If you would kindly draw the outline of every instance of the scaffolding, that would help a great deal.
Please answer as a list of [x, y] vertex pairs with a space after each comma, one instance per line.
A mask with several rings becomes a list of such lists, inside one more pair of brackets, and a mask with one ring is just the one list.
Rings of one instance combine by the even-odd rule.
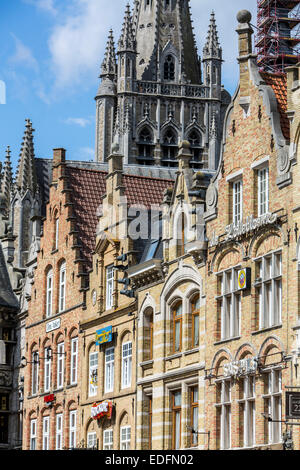
[[300, 0], [257, 0], [258, 4], [257, 29], [256, 42], [257, 61], [259, 68], [263, 71], [278, 74], [282, 74], [286, 66], [297, 64], [300, 60]]

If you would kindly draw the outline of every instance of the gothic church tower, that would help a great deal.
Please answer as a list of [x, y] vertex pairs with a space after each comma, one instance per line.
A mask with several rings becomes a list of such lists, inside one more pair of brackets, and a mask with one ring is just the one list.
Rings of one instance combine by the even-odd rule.
[[217, 169], [223, 125], [223, 117], [230, 100], [229, 94], [221, 86], [222, 68], [222, 50], [219, 43], [214, 13], [211, 16], [207, 39], [203, 52], [203, 82], [202, 78], [202, 65], [197, 49], [192, 24], [189, 0], [135, 0], [133, 10], [127, 4], [121, 35], [116, 48], [111, 30], [100, 75], [101, 82], [96, 98], [96, 161], [105, 163], [114, 146], [125, 156], [124, 164], [173, 168], [177, 166], [177, 154], [180, 141], [187, 140], [191, 143], [192, 157], [191, 166], [196, 169], [213, 170]]

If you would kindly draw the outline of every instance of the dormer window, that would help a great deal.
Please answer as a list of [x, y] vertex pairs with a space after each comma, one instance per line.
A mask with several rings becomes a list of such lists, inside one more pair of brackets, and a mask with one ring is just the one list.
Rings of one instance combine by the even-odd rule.
[[175, 79], [175, 61], [174, 57], [170, 54], [166, 57], [164, 64], [164, 80], [169, 81], [174, 81]]

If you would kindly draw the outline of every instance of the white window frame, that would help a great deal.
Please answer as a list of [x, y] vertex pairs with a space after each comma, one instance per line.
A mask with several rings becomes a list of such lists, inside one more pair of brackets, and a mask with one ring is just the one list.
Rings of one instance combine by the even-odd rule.
[[49, 446], [50, 428], [50, 418], [49, 416], [45, 416], [44, 418], [43, 416], [43, 450], [49, 450]]
[[261, 257], [255, 259], [257, 280], [255, 280], [256, 296], [258, 296], [259, 312], [259, 329], [262, 329], [279, 325], [281, 324], [282, 316], [282, 252], [277, 250]]
[[30, 422], [30, 450], [38, 450], [36, 449], [37, 439], [37, 419], [31, 419]]
[[60, 342], [57, 346], [57, 389], [59, 389], [63, 388], [64, 382], [64, 366], [65, 362], [64, 360], [65, 356], [64, 351], [64, 342]]
[[38, 394], [39, 380], [39, 354], [37, 351], [33, 351], [31, 356], [32, 368], [32, 376], [31, 393], [32, 395], [36, 395]]
[[220, 411], [220, 446], [221, 450], [231, 449], [231, 404], [232, 406], [231, 399], [232, 399], [231, 394], [232, 384], [230, 379], [226, 379], [221, 381], [218, 381], [218, 383], [221, 387], [220, 402], [215, 405]]
[[131, 426], [122, 426], [120, 429], [120, 450], [130, 450], [131, 444]]
[[243, 398], [239, 400], [240, 405], [243, 406], [243, 422], [244, 434], [243, 439], [244, 443], [244, 447], [253, 447], [255, 444], [255, 436], [256, 432], [255, 423], [255, 397], [256, 399], [255, 390], [255, 375], [250, 375], [245, 377], [241, 378], [243, 389]]
[[105, 350], [105, 393], [109, 393], [113, 391], [114, 389], [114, 369], [115, 353], [115, 349], [114, 347], [110, 347]]
[[114, 265], [111, 265], [106, 267], [106, 310], [110, 310], [113, 306], [113, 302], [114, 282]]
[[77, 383], [78, 363], [78, 338], [76, 337], [77, 338], [72, 338], [71, 343], [71, 357], [70, 366], [71, 364], [70, 371], [70, 384], [72, 385], [76, 385]]
[[55, 247], [56, 251], [58, 249], [59, 241], [59, 219], [58, 214], [56, 214], [55, 225]]
[[44, 350], [44, 392], [49, 392], [51, 388], [51, 384], [52, 364], [52, 351], [47, 346]]
[[87, 434], [87, 448], [93, 448], [93, 449], [97, 448], [97, 436], [96, 432], [91, 432]]
[[131, 387], [132, 363], [132, 343], [133, 342], [129, 341], [128, 342], [122, 343], [122, 389], [123, 389]]
[[280, 422], [276, 422], [282, 420], [282, 373], [281, 369], [273, 368], [265, 373], [265, 383], [268, 382], [263, 395], [265, 412], [274, 420], [267, 423], [268, 435], [268, 444], [276, 444], [282, 442], [282, 427]]
[[257, 172], [258, 195], [258, 215], [259, 217], [264, 215], [268, 213], [269, 209], [269, 168], [266, 166], [263, 167], [258, 169]]
[[[239, 266], [235, 266], [216, 274], [221, 287], [220, 294], [216, 297], [220, 304], [221, 322], [221, 340], [224, 340], [240, 336], [242, 308], [242, 301], [241, 292], [238, 288], [237, 282]], [[229, 278], [231, 282], [228, 282]]]
[[48, 318], [52, 316], [53, 302], [53, 271], [51, 268], [47, 274], [46, 281], [46, 317]]
[[66, 262], [63, 262], [60, 267], [59, 278], [59, 313], [63, 312], [65, 310], [66, 298]]
[[232, 190], [233, 220], [233, 224], [236, 225], [243, 220], [243, 183], [242, 179], [238, 179], [238, 180], [232, 182]]
[[63, 448], [63, 415], [64, 414], [60, 413], [56, 415], [56, 450], [62, 450]]
[[69, 448], [72, 449], [76, 448], [76, 443], [77, 423], [77, 411], [75, 410], [73, 410], [69, 412]]
[[92, 378], [94, 373], [96, 372], [97, 376], [97, 381], [98, 379], [98, 357], [99, 353], [97, 351], [95, 352], [90, 352], [89, 357], [89, 397], [92, 397], [97, 395], [98, 387], [98, 385], [94, 385], [92, 382]]
[[110, 428], [103, 431], [103, 450], [113, 450], [113, 428]]

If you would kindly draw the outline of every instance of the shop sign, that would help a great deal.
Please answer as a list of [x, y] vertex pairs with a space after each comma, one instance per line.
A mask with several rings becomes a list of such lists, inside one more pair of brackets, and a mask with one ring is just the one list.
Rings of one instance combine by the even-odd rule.
[[247, 217], [244, 224], [242, 221], [236, 224], [231, 224], [226, 227], [225, 241], [234, 240], [242, 236], [247, 235], [257, 229], [265, 226], [274, 224], [277, 220], [277, 214], [272, 213], [268, 213], [256, 218], [252, 215]]
[[91, 409], [91, 416], [93, 419], [97, 419], [97, 420], [105, 416], [109, 419], [111, 419], [112, 411], [112, 402], [106, 401], [99, 404], [94, 404]]
[[299, 419], [300, 417], [300, 392], [286, 392], [286, 419]]
[[46, 332], [48, 333], [59, 328], [60, 328], [61, 324], [61, 319], [59, 318], [47, 323], [46, 326]]
[[54, 402], [55, 400], [55, 395], [53, 394], [49, 394], [51, 395], [44, 396], [44, 403], [45, 403], [49, 404]]
[[96, 332], [96, 345], [99, 345], [113, 341], [112, 340], [112, 326], [110, 326], [97, 331]]
[[248, 289], [251, 285], [251, 269], [249, 268], [245, 268], [243, 269], [238, 271], [238, 289], [240, 290], [244, 290]]
[[243, 359], [239, 361], [234, 361], [230, 363], [225, 364], [223, 367], [223, 374], [226, 378], [228, 376], [247, 375], [256, 372], [257, 368], [258, 361], [257, 357], [252, 357], [254, 358], [249, 358]]

